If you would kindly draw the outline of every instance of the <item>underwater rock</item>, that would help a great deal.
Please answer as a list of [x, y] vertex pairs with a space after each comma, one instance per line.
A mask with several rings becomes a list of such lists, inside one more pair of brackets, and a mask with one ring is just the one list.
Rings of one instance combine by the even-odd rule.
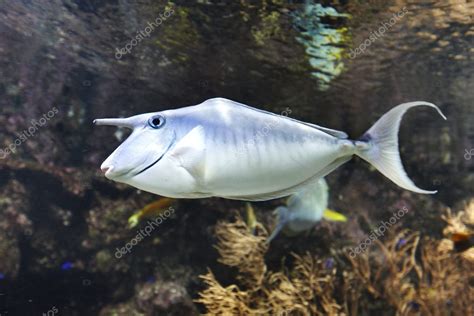
[[161, 315], [187, 315], [191, 316], [199, 314], [186, 289], [177, 282], [169, 281], [163, 282], [159, 281], [149, 282], [138, 285], [134, 298], [124, 303], [104, 307], [99, 314], [101, 316], [106, 316]]
[[135, 305], [131, 302], [127, 302], [129, 303], [123, 303], [115, 305], [110, 305], [105, 307], [99, 312], [99, 316], [143, 316], [144, 314], [136, 309]]
[[10, 279], [15, 279], [18, 274], [20, 266], [20, 251], [17, 239], [7, 235], [2, 232], [0, 234], [0, 273], [1, 279], [7, 278]]
[[19, 239], [23, 236], [31, 236], [33, 229], [33, 225], [29, 217], [30, 203], [30, 196], [24, 185], [19, 181], [15, 179], [9, 179], [6, 172], [0, 168], [0, 260], [0, 279], [15, 279], [18, 274], [20, 267], [21, 252], [19, 243]]
[[153, 283], [147, 283], [141, 287], [137, 294], [135, 301], [140, 310], [144, 312], [147, 315], [154, 315], [160, 312], [165, 312], [169, 315], [195, 315], [197, 311], [186, 289], [179, 283], [171, 281], [163, 282], [157, 281]]
[[30, 194], [27, 193], [27, 188], [19, 181], [11, 179], [7, 181], [6, 185], [0, 188], [0, 229], [9, 234], [15, 235], [22, 234], [28, 236], [32, 234], [33, 224], [29, 217], [30, 209]]
[[129, 230], [126, 225], [129, 212], [133, 210], [130, 205], [130, 202], [127, 203], [123, 200], [114, 200], [103, 198], [98, 201], [98, 205], [90, 210], [87, 215], [88, 233], [87, 239], [96, 246], [112, 245], [115, 242], [126, 241], [127, 237], [131, 235]]

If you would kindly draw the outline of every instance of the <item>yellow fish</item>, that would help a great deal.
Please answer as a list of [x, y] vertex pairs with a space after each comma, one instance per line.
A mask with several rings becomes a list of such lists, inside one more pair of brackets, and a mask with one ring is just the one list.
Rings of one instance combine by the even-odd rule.
[[143, 219], [156, 217], [160, 215], [172, 205], [177, 200], [170, 198], [162, 198], [160, 199], [148, 204], [140, 210], [132, 215], [128, 220], [129, 228], [133, 228], [139, 224]]
[[258, 223], [257, 220], [254, 210], [251, 204], [252, 203], [247, 202], [246, 205], [246, 213], [247, 225], [249, 229], [252, 234], [255, 234], [257, 223]]

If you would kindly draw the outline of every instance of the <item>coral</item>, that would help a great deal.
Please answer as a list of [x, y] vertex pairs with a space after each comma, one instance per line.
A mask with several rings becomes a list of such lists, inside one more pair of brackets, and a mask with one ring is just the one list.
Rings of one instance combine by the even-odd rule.
[[239, 274], [236, 278], [242, 286], [232, 285], [225, 287], [220, 284], [211, 271], [201, 277], [208, 287], [201, 292], [197, 302], [204, 304], [209, 315], [343, 315], [341, 305], [336, 301], [334, 293], [335, 287], [336, 269], [327, 268], [324, 260], [318, 259], [308, 253], [301, 256], [293, 253], [294, 263], [291, 270], [283, 270], [276, 272], [267, 271], [264, 256], [268, 248], [265, 242], [267, 234], [263, 227], [258, 226], [257, 235], [252, 235], [250, 230], [239, 216], [234, 223], [219, 222], [216, 231], [218, 242], [216, 247], [220, 255], [219, 261], [228, 266], [238, 268]]
[[234, 315], [239, 315], [258, 314], [259, 312], [255, 310], [251, 310], [249, 306], [250, 304], [250, 296], [248, 292], [242, 291], [235, 285], [231, 285], [227, 287], [223, 287], [215, 278], [214, 274], [210, 271], [205, 275], [201, 276], [208, 287], [200, 293], [201, 298], [197, 302], [204, 304], [209, 312], [207, 315], [225, 315], [229, 314]]
[[454, 216], [450, 208], [447, 209], [446, 214], [442, 216], [443, 220], [448, 224], [443, 231], [443, 233], [448, 239], [444, 239], [444, 244], [447, 245], [451, 241], [451, 247], [456, 247], [456, 242], [461, 246], [458, 248], [464, 248], [461, 254], [462, 258], [474, 264], [474, 247], [471, 240], [474, 238], [474, 199], [471, 199], [466, 205], [464, 210], [460, 211]]
[[[334, 259], [325, 259], [313, 253], [296, 254], [292, 252], [292, 263], [283, 265], [278, 271], [268, 269], [264, 258], [268, 249], [265, 243], [266, 230], [261, 226], [257, 231], [257, 235], [253, 235], [245, 223], [238, 217], [234, 223], [219, 222], [216, 231], [218, 243], [216, 247], [220, 255], [219, 262], [238, 269], [235, 284], [224, 286], [218, 281], [212, 271], [201, 277], [206, 285], [197, 301], [205, 306], [208, 315], [355, 315], [378, 309], [377, 305], [384, 306], [383, 311], [391, 311], [398, 315], [472, 315], [474, 311], [472, 304], [474, 289], [471, 284], [474, 279], [474, 265], [470, 258], [474, 257], [474, 247], [462, 252], [456, 250], [453, 241], [446, 239], [436, 239], [432, 237], [422, 237], [420, 232], [408, 230], [394, 230], [385, 241], [374, 240], [375, 246], [365, 253], [355, 256], [344, 254], [335, 254]], [[450, 213], [443, 217], [448, 224], [447, 232], [453, 227], [465, 229], [469, 227], [472, 218], [471, 213], [474, 205], [472, 200], [465, 210], [454, 216]]]
[[450, 208], [447, 209], [446, 214], [442, 216], [443, 220], [448, 224], [443, 231], [443, 234], [446, 236], [456, 233], [474, 233], [474, 199], [471, 199], [466, 206], [465, 210], [459, 212], [454, 216]]
[[293, 254], [295, 261], [293, 270], [289, 274], [282, 272], [278, 272], [269, 274], [268, 279], [268, 290], [266, 290], [268, 296], [268, 300], [274, 313], [280, 315], [286, 314], [317, 315], [340, 315], [342, 307], [336, 300], [334, 295], [335, 285], [335, 269], [327, 269], [324, 261], [317, 259], [307, 252], [304, 256]]
[[365, 288], [369, 294], [378, 299], [382, 299], [394, 307], [398, 315], [414, 315], [420, 312], [424, 315], [472, 315], [474, 311], [471, 303], [474, 291], [469, 284], [470, 278], [474, 277], [472, 266], [461, 258], [460, 254], [454, 252], [452, 247], [447, 246], [445, 240], [434, 240], [428, 237], [421, 239], [419, 233], [402, 230], [384, 243], [376, 241], [377, 249], [368, 254], [360, 255], [354, 258], [348, 256], [354, 269], [346, 274], [346, 282], [358, 285], [356, 292]]
[[216, 248], [220, 255], [219, 262], [231, 267], [236, 267], [240, 273], [238, 277], [241, 282], [248, 286], [260, 286], [263, 280], [264, 275], [267, 269], [264, 260], [263, 256], [267, 250], [268, 246], [265, 242], [268, 234], [264, 228], [258, 223], [256, 229], [257, 235], [250, 234], [247, 225], [242, 219], [238, 218], [236, 222], [232, 223], [220, 222], [216, 228], [216, 234], [218, 241]]

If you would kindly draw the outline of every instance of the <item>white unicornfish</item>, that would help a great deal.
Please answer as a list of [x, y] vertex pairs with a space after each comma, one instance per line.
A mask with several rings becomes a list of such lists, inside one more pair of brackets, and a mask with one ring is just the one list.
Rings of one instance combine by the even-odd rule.
[[107, 178], [130, 185], [145, 191], [172, 198], [195, 198], [216, 197], [252, 201], [262, 201], [288, 196], [314, 183], [356, 155], [367, 161], [400, 187], [418, 193], [436, 193], [418, 188], [408, 177], [402, 165], [398, 148], [398, 131], [402, 116], [408, 109], [418, 106], [427, 106], [436, 109], [441, 116], [446, 119], [436, 105], [422, 101], [406, 103], [396, 106], [385, 114], [358, 140], [349, 140], [345, 133], [258, 109], [223, 98], [213, 98], [195, 106], [138, 115], [127, 118], [98, 119], [93, 122], [98, 125], [108, 125], [131, 128], [133, 132], [103, 163], [101, 167]]
[[303, 190], [296, 192], [289, 197], [286, 202], [286, 206], [280, 206], [276, 208], [274, 212], [277, 216], [277, 224], [267, 241], [268, 243], [272, 240], [282, 231], [289, 235], [297, 234], [310, 229], [323, 218], [330, 221], [346, 221], [346, 217], [334, 211], [327, 209], [329, 196], [328, 187], [327, 183], [324, 178], [319, 178], [314, 184], [306, 186]]

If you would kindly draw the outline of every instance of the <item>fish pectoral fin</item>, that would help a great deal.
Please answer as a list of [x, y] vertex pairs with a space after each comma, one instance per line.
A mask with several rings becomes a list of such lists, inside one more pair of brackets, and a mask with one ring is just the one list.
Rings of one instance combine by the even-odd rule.
[[273, 230], [271, 234], [267, 239], [266, 242], [269, 243], [277, 236], [290, 221], [290, 213], [287, 207], [283, 206], [281, 206], [276, 208], [274, 212], [277, 216], [277, 220], [278, 220], [277, 224]]
[[323, 218], [330, 221], [346, 222], [347, 221], [347, 217], [340, 213], [336, 211], [329, 209], [325, 209], [323, 213]]
[[277, 237], [284, 227], [285, 225], [285, 223], [278, 223], [276, 227], [274, 229], [269, 237], [267, 238], [266, 242], [268, 245], [271, 241]]
[[169, 154], [179, 162], [181, 166], [187, 170], [197, 181], [202, 180], [205, 173], [205, 134], [203, 126], [200, 125], [195, 127], [179, 141]]

